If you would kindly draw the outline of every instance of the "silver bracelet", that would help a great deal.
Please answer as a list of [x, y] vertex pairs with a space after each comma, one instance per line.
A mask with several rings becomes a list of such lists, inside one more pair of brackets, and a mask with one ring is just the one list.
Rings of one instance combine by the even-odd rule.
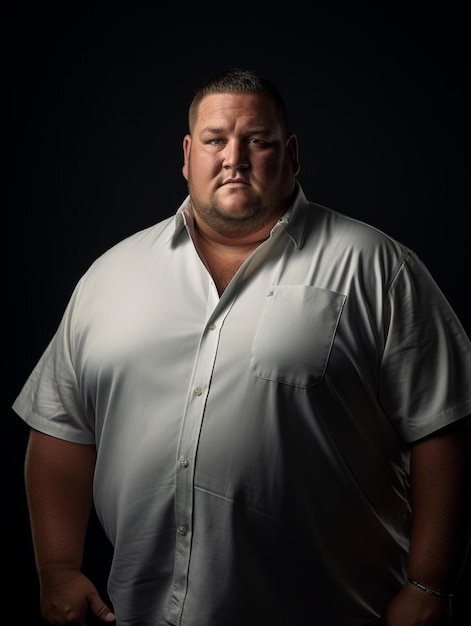
[[430, 595], [443, 599], [450, 599], [454, 596], [451, 592], [450, 594], [437, 591], [426, 586], [412, 578], [408, 578], [408, 581], [413, 585]]

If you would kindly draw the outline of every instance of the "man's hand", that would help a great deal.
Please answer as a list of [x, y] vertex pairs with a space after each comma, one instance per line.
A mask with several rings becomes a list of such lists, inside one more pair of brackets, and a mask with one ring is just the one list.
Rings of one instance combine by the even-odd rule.
[[41, 580], [41, 609], [42, 617], [51, 624], [63, 626], [87, 626], [86, 615], [93, 615], [103, 622], [110, 623], [115, 621], [115, 615], [102, 599], [92, 582], [80, 571], [72, 570]]
[[449, 626], [451, 618], [451, 601], [446, 599], [437, 598], [428, 594], [408, 583], [407, 583], [395, 597], [390, 602], [386, 608], [382, 617], [378, 623], [381, 626]]

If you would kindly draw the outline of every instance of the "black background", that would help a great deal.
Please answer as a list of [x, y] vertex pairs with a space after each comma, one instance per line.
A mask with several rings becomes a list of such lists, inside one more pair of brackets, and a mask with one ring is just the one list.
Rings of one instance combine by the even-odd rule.
[[[181, 173], [182, 145], [188, 104], [195, 89], [208, 76], [230, 64], [256, 68], [278, 84], [288, 104], [292, 128], [299, 136], [302, 168], [299, 179], [309, 198], [375, 225], [413, 248], [428, 266], [470, 335], [468, 161], [470, 126], [467, 86], [469, 82], [467, 16], [458, 3], [376, 2], [287, 3], [281, 7], [263, 3], [208, 3], [190, 6], [152, 2], [7, 2], [2, 3], [2, 73], [3, 215], [7, 222], [3, 237], [5, 290], [3, 326], [6, 342], [3, 438], [3, 572], [1, 623], [10, 626], [37, 626], [38, 594], [25, 504], [22, 470], [27, 430], [9, 408], [56, 328], [75, 283], [95, 258], [120, 239], [173, 213], [186, 195], [186, 183]], [[88, 570], [103, 590], [109, 551], [93, 519], [85, 558]], [[468, 624], [471, 613], [466, 599], [471, 589], [470, 558], [458, 591], [453, 626]]]

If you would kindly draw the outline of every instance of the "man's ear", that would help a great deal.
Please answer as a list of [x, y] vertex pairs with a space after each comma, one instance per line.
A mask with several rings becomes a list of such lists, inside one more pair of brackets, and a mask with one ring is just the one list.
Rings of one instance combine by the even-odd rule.
[[183, 140], [183, 145], [184, 163], [182, 167], [182, 173], [186, 180], [188, 180], [188, 166], [189, 158], [191, 143], [191, 135], [186, 134]]
[[286, 146], [288, 157], [292, 165], [294, 177], [298, 174], [300, 170], [299, 156], [297, 135], [293, 134], [290, 134], [287, 139]]

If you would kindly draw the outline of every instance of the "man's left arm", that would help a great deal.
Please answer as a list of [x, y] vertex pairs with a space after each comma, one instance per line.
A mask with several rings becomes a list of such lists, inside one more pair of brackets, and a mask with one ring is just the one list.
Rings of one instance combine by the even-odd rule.
[[412, 445], [411, 456], [412, 525], [408, 573], [409, 580], [386, 608], [381, 622], [388, 626], [407, 626], [419, 623], [424, 626], [448, 626], [451, 615], [451, 600], [445, 596], [453, 593], [465, 564], [471, 538], [471, 415]]

